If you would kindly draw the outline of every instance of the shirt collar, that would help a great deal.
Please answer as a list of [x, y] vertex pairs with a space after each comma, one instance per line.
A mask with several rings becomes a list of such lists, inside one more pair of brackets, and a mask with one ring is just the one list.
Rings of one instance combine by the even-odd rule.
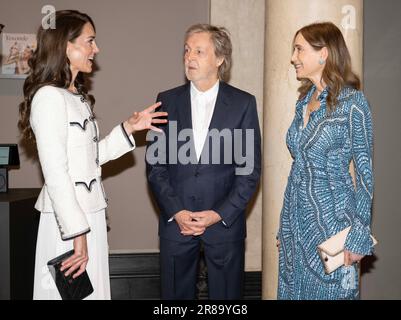
[[[312, 85], [310, 89], [307, 93], [302, 99], [298, 100], [298, 104], [299, 103], [302, 105], [309, 102], [316, 89], [316, 85]], [[318, 97], [318, 100], [321, 102], [325, 102], [329, 91], [329, 89], [327, 85], [323, 91], [322, 91]]]
[[[327, 85], [319, 95], [317, 98], [321, 102], [325, 101], [327, 97], [329, 89]], [[308, 102], [310, 101], [311, 97], [316, 90], [316, 86], [314, 85], [313, 84], [307, 95], [305, 100]]]
[[[309, 102], [316, 89], [316, 85], [312, 85], [310, 89], [304, 97], [298, 101], [296, 105], [296, 109], [299, 113], [303, 112], [303, 109]], [[318, 99], [321, 103], [321, 107], [317, 110], [325, 111], [326, 109], [326, 99], [329, 91], [329, 87], [327, 85], [318, 97]]]
[[204, 96], [206, 101], [210, 101], [216, 98], [219, 88], [219, 80], [217, 80], [215, 84], [209, 89], [208, 90], [203, 92], [198, 90], [191, 80], [191, 96], [195, 98], [202, 95]]
[[[318, 100], [321, 102], [326, 101], [326, 99], [328, 95], [329, 90], [328, 86], [326, 86], [323, 91], [322, 91], [318, 97]], [[316, 90], [316, 87], [315, 88]]]

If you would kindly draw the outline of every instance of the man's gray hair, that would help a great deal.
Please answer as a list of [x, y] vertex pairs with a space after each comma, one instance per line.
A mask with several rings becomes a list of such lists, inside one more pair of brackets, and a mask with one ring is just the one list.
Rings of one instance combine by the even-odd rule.
[[223, 62], [220, 66], [218, 70], [218, 75], [220, 80], [227, 82], [229, 81], [232, 62], [232, 45], [229, 33], [227, 29], [223, 27], [214, 26], [209, 24], [195, 24], [188, 28], [185, 35], [185, 41], [190, 36], [195, 33], [199, 33], [204, 32], [209, 33], [215, 49], [215, 55], [219, 58], [223, 58]]

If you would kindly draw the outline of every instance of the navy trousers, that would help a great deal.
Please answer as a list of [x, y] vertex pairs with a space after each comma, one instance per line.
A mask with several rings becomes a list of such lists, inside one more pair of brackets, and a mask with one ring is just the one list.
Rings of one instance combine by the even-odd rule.
[[[186, 242], [178, 242], [169, 240], [164, 238], [160, 238], [161, 287], [161, 298], [170, 300], [183, 299], [196, 299], [196, 286], [198, 275], [198, 271], [201, 243], [202, 241], [200, 237], [192, 237], [190, 241]], [[209, 299], [218, 300], [233, 300], [242, 299], [243, 291], [244, 267], [244, 240], [239, 241], [211, 244], [203, 242], [205, 258], [208, 275], [208, 287]]]

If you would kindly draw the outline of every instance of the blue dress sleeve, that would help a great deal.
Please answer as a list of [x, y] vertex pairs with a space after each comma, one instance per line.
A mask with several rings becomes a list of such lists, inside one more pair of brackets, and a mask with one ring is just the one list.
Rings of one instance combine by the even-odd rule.
[[354, 213], [350, 231], [345, 242], [345, 249], [353, 253], [364, 255], [368, 255], [372, 254], [373, 241], [370, 236], [371, 211], [373, 195], [373, 186], [374, 184], [372, 162], [373, 152], [373, 134], [371, 112], [367, 101], [362, 93], [358, 92], [354, 97], [350, 111], [350, 135], [352, 151], [352, 158], [355, 166], [356, 188], [355, 196], [356, 204], [356, 212]]

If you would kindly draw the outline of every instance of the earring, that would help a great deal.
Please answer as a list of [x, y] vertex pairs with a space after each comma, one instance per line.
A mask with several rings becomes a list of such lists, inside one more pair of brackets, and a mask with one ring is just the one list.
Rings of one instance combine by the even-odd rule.
[[322, 58], [319, 59], [319, 64], [322, 65], [325, 63], [325, 60]]

